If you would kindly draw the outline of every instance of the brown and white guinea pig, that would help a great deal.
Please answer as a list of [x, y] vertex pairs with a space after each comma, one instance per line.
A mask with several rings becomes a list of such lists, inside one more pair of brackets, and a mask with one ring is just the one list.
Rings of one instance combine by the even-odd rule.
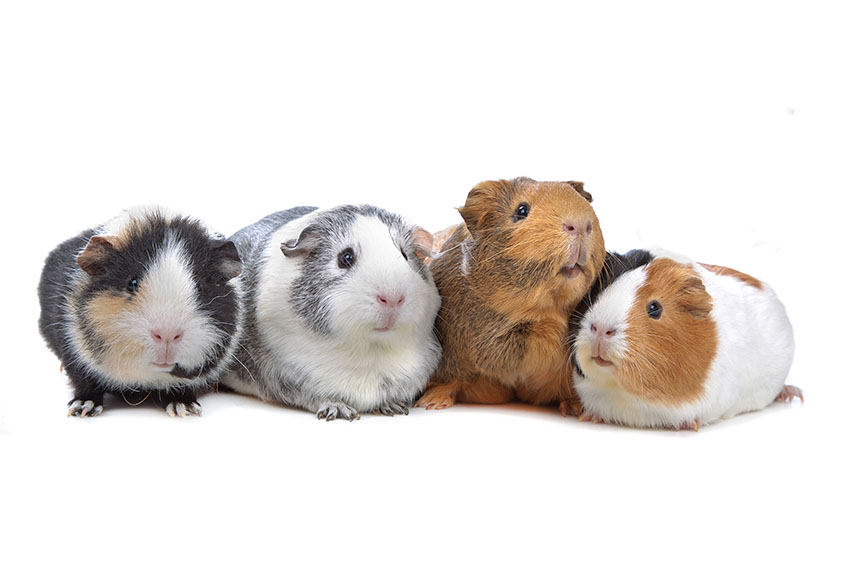
[[590, 204], [592, 198], [580, 182], [539, 182], [523, 177], [517, 179], [481, 182], [470, 191], [465, 204], [459, 211], [465, 223], [442, 232], [448, 237], [430, 267], [444, 302], [435, 325], [443, 347], [443, 358], [418, 406], [433, 409], [447, 408], [456, 402], [501, 403], [516, 399], [536, 404], [561, 404], [562, 412], [573, 411], [576, 404], [567, 375], [568, 357], [564, 356], [569, 315], [598, 275], [604, 260], [605, 248], [599, 222]]
[[40, 331], [53, 352], [58, 356], [75, 392], [68, 415], [93, 416], [102, 413], [105, 393], [113, 394], [135, 404], [152, 396], [172, 415], [201, 414], [196, 395], [213, 385], [233, 360], [241, 331], [237, 284], [234, 278], [241, 272], [241, 263], [234, 244], [210, 232], [200, 221], [155, 207], [137, 207], [94, 229], [87, 230], [57, 246], [47, 257], [38, 289], [41, 307]]
[[802, 394], [796, 387], [784, 385], [794, 354], [793, 331], [784, 307], [771, 288], [757, 279], [728, 268], [697, 263], [662, 252], [633, 251], [626, 255], [609, 255], [606, 266], [619, 273], [609, 285], [591, 297], [573, 339], [573, 380], [585, 412], [580, 418], [611, 422], [637, 427], [691, 429], [745, 412], [761, 409], [777, 399], [789, 401]]

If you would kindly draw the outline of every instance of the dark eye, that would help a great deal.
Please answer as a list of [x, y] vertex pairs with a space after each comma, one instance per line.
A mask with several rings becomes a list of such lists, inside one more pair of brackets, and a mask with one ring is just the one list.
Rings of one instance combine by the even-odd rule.
[[660, 319], [663, 309], [662, 305], [656, 300], [652, 300], [647, 306], [647, 313], [651, 318], [656, 319]]
[[127, 291], [134, 293], [138, 290], [139, 283], [137, 278], [135, 277], [130, 280], [129, 281], [127, 285]]
[[516, 222], [525, 219], [528, 215], [530, 211], [530, 205], [523, 202], [518, 206], [513, 215], [514, 222]]
[[351, 248], [347, 248], [338, 254], [338, 264], [340, 268], [346, 269], [350, 269], [355, 264], [356, 258], [354, 252]]
[[405, 261], [408, 261], [408, 257], [404, 250], [400, 248], [401, 253]]

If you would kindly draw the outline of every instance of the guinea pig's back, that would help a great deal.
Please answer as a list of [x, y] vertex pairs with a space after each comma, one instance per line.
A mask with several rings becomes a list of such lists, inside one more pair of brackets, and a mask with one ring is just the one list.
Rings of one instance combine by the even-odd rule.
[[768, 285], [744, 274], [711, 266], [696, 265], [696, 268], [713, 300], [712, 316], [717, 326], [718, 343], [717, 356], [712, 368], [710, 389], [718, 398], [727, 398], [729, 408], [724, 417], [762, 408], [772, 402], [782, 388], [790, 368], [794, 352], [793, 331], [784, 306], [775, 293]]
[[264, 217], [258, 221], [239, 230], [230, 237], [236, 246], [240, 255], [246, 263], [253, 264], [262, 254], [266, 244], [273, 233], [286, 224], [316, 210], [316, 207], [302, 206], [272, 213]]

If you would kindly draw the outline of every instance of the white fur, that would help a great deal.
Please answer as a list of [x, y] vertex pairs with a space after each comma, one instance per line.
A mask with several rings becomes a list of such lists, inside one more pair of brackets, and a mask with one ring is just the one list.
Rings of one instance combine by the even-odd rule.
[[[412, 397], [422, 389], [438, 359], [438, 347], [433, 337], [433, 322], [440, 305], [439, 295], [433, 283], [424, 281], [409, 265], [390, 236], [387, 226], [376, 217], [360, 216], [351, 230], [358, 248], [357, 269], [331, 298], [332, 330], [329, 336], [322, 336], [309, 329], [294, 311], [289, 300], [291, 284], [300, 274], [301, 259], [285, 257], [281, 252], [280, 243], [296, 238], [302, 229], [310, 223], [318, 211], [290, 223], [278, 230], [269, 241], [265, 263], [260, 276], [256, 306], [258, 331], [263, 343], [275, 353], [275, 368], [267, 368], [268, 375], [274, 375], [287, 365], [298, 367], [309, 373], [310, 389], [320, 397], [344, 401], [360, 411], [369, 411], [388, 401], [386, 379], [393, 381], [394, 389], [405, 389]], [[406, 299], [394, 327], [390, 331], [379, 332], [374, 330], [379, 324], [378, 293], [402, 293]], [[240, 391], [247, 391], [233, 380], [227, 380]]]
[[[715, 321], [718, 335], [717, 353], [708, 373], [703, 395], [697, 401], [674, 406], [649, 402], [622, 389], [616, 379], [616, 367], [600, 367], [591, 361], [589, 353], [591, 323], [600, 318], [617, 319], [624, 323], [632, 302], [645, 277], [646, 269], [640, 268], [623, 275], [605, 291], [583, 320], [576, 342], [576, 357], [586, 377], [574, 376], [574, 382], [586, 412], [606, 420], [641, 427], [676, 427], [698, 421], [703, 425], [745, 412], [762, 409], [773, 401], [782, 389], [791, 365], [794, 349], [793, 333], [783, 305], [767, 285], [759, 289], [731, 276], [720, 276], [694, 263], [696, 269], [713, 301], [711, 317]], [[628, 356], [627, 342], [641, 340], [625, 331], [614, 350]], [[644, 273], [643, 279], [631, 274]]]

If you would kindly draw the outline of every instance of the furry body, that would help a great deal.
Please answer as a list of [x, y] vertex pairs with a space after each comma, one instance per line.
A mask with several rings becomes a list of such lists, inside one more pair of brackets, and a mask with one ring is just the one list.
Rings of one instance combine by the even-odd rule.
[[[50, 348], [59, 358], [75, 391], [70, 411], [78, 415], [95, 415], [102, 410], [104, 394], [112, 393], [134, 403], [154, 395], [171, 413], [197, 412], [196, 395], [210, 387], [233, 360], [239, 337], [238, 289], [232, 280], [241, 267], [233, 245], [211, 234], [197, 221], [159, 209], [135, 208], [97, 228], [87, 230], [57, 246], [46, 259], [38, 290], [41, 307], [40, 330]], [[157, 339], [152, 334], [170, 332], [169, 340]]]
[[525, 178], [480, 183], [472, 190], [460, 211], [465, 223], [443, 233], [448, 238], [430, 267], [444, 301], [436, 325], [445, 353], [426, 393], [416, 405], [437, 409], [449, 407], [455, 402], [501, 403], [516, 399], [536, 404], [560, 404], [563, 412], [574, 412], [575, 400], [567, 375], [569, 358], [565, 353], [569, 315], [595, 279], [604, 262], [604, 243], [597, 219], [581, 182], [538, 182]]
[[[578, 328], [573, 349], [576, 363], [575, 386], [586, 412], [602, 420], [642, 427], [680, 427], [707, 424], [745, 412], [762, 409], [780, 396], [793, 358], [794, 345], [792, 328], [782, 304], [770, 287], [750, 276], [730, 269], [652, 256], [651, 261], [622, 274], [594, 300]], [[664, 309], [657, 319], [647, 316], [647, 304], [656, 300]], [[611, 337], [600, 339], [601, 329], [609, 330]], [[593, 341], [604, 343], [594, 348]]]
[[[321, 419], [356, 418], [362, 411], [389, 414], [407, 413], [407, 406], [421, 393], [440, 356], [440, 347], [433, 333], [433, 322], [441, 301], [430, 274], [417, 253], [430, 253], [430, 239], [426, 250], [419, 250], [416, 239], [423, 231], [405, 223], [400, 217], [371, 206], [345, 206], [321, 211], [305, 207], [275, 213], [232, 235], [247, 267], [242, 277], [246, 293], [246, 345], [251, 354], [245, 365], [227, 378], [225, 383], [237, 391], [316, 412]], [[382, 309], [377, 299], [384, 295], [404, 299], [398, 308]], [[348, 250], [354, 259], [351, 266], [340, 265], [342, 254]]]

